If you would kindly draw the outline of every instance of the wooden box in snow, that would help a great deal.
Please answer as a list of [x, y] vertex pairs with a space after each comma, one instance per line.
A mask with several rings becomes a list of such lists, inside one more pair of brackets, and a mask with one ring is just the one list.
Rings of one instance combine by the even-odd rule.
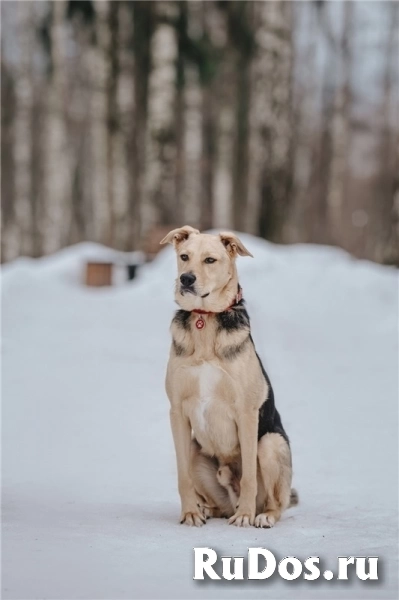
[[86, 285], [98, 287], [103, 286], [108, 286], [112, 285], [112, 269], [113, 265], [109, 262], [88, 262], [86, 266]]

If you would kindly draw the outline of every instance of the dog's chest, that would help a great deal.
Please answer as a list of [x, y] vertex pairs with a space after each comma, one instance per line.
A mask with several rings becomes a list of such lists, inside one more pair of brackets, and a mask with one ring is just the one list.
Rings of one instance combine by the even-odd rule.
[[233, 409], [230, 395], [230, 402], [224, 373], [218, 366], [209, 362], [205, 362], [200, 365], [188, 367], [189, 375], [192, 379], [195, 392], [186, 402], [186, 409], [195, 436], [205, 452], [211, 455], [220, 456], [230, 456], [235, 453], [238, 443], [237, 430], [233, 416]]

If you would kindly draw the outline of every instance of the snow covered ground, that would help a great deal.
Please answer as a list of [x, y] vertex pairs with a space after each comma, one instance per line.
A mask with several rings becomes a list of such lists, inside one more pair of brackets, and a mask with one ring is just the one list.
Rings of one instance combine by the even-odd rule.
[[[171, 247], [165, 250], [154, 263], [143, 268], [138, 281], [109, 289], [87, 289], [80, 284], [84, 258], [109, 256], [110, 250], [87, 244], [72, 247], [44, 260], [19, 260], [3, 268], [3, 572], [3, 598], [49, 599], [208, 598], [397, 598], [398, 472], [398, 280], [394, 270], [355, 260], [338, 250], [311, 246], [277, 247], [247, 236], [241, 236], [255, 258], [239, 259], [239, 272], [251, 317], [255, 341], [274, 385], [278, 406], [293, 446], [294, 483], [300, 494], [300, 505], [287, 511], [273, 530], [237, 529], [223, 520], [209, 521], [201, 530], [178, 525], [179, 508], [174, 453], [163, 381], [169, 346], [169, 323], [174, 309], [173, 296], [175, 261]], [[193, 582], [193, 547], [209, 546], [226, 556], [246, 556], [248, 547], [267, 547], [279, 559], [291, 555], [303, 560], [313, 554], [321, 557], [323, 566], [336, 572], [337, 556], [380, 556], [379, 582], [308, 580], [285, 581], [276, 576], [261, 582]]]

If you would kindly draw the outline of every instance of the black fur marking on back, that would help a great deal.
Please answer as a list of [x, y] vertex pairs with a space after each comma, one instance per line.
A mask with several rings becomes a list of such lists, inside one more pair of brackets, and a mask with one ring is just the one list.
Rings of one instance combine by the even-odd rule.
[[184, 356], [186, 353], [185, 347], [178, 343], [173, 339], [173, 346], [176, 356]]
[[240, 354], [244, 351], [250, 339], [248, 334], [248, 337], [244, 340], [238, 344], [229, 346], [222, 351], [222, 355], [225, 359], [232, 360], [234, 359]]
[[[274, 392], [269, 378], [259, 356], [256, 351], [252, 336], [250, 333], [248, 337], [245, 341], [244, 346], [248, 340], [252, 343], [264, 377], [268, 385], [268, 395], [259, 410], [258, 436], [258, 440], [267, 433], [278, 433], [289, 443], [289, 439], [283, 427], [280, 415], [275, 407]], [[244, 304], [244, 300], [242, 299], [230, 309], [216, 315], [219, 330], [236, 331], [242, 328], [250, 328], [250, 319]], [[237, 354], [234, 350], [242, 345], [231, 347], [233, 351], [231, 355], [229, 355], [230, 348], [226, 349], [227, 353], [223, 356], [228, 359], [233, 359]]]
[[[273, 389], [269, 378], [259, 356], [255, 350], [255, 353], [260, 365], [264, 377], [268, 385], [268, 395], [259, 410], [258, 436], [258, 440], [267, 433], [277, 433], [281, 435], [289, 445], [289, 439], [283, 427], [280, 415], [276, 409]], [[249, 339], [255, 348], [251, 334]]]
[[219, 331], [223, 329], [229, 331], [235, 331], [242, 328], [250, 328], [250, 321], [249, 316], [244, 306], [244, 301], [240, 299], [240, 302], [230, 309], [221, 313], [218, 313], [216, 316]]
[[190, 329], [190, 320], [191, 312], [183, 310], [184, 309], [180, 309], [178, 310], [177, 310], [173, 319], [173, 323], [187, 331], [188, 330]]

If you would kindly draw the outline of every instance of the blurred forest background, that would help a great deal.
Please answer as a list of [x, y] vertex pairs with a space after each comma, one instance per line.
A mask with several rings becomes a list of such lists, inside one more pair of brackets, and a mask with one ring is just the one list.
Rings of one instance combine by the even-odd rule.
[[337, 245], [360, 257], [399, 266], [399, 190], [398, 55], [399, 6], [397, 2], [261, 1], [173, 1], [1, 1], [2, 20], [1, 55], [1, 81], [2, 261], [25, 255], [39, 257], [81, 240], [92, 240], [123, 250], [141, 249], [150, 234], [161, 227], [188, 224], [202, 228], [234, 228], [280, 243], [309, 242]]

